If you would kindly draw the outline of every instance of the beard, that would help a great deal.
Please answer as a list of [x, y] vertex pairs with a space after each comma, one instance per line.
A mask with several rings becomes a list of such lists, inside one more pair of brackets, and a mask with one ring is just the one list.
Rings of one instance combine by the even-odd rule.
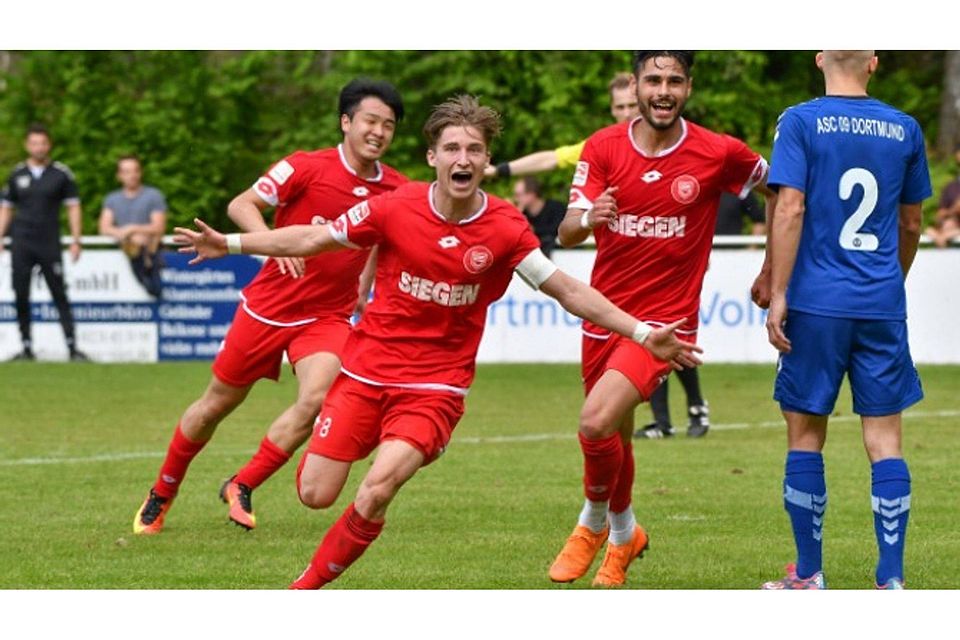
[[674, 126], [683, 113], [685, 102], [678, 102], [672, 116], [668, 120], [660, 119], [655, 119], [653, 109], [649, 103], [641, 105], [641, 112], [644, 119], [651, 127], [659, 131], [663, 131], [668, 130]]

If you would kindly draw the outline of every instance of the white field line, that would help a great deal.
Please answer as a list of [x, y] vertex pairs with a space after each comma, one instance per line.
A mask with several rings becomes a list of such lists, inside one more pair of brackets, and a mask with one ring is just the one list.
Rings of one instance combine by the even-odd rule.
[[[144, 459], [157, 459], [165, 457], [164, 451], [138, 452], [103, 454], [81, 457], [40, 457], [0, 460], [0, 467], [29, 466], [122, 461]], [[573, 440], [576, 434], [572, 427], [569, 432], [519, 435], [512, 436], [464, 437], [454, 439], [453, 444], [462, 445], [491, 444], [504, 444], [566, 440]], [[728, 431], [755, 428], [783, 428], [784, 424], [782, 420], [745, 423], [724, 423], [711, 425], [711, 431]], [[907, 419], [931, 419], [960, 417], [960, 410], [928, 411], [907, 412], [903, 415]], [[230, 456], [241, 455], [252, 450], [232, 448], [230, 449], [214, 449], [211, 453], [216, 456]], [[830, 423], [842, 423], [859, 422], [859, 416], [851, 415], [830, 418]]]

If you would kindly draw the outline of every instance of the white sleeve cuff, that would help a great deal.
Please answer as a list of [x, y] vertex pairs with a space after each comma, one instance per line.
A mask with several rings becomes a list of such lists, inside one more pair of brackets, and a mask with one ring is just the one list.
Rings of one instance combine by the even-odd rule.
[[556, 272], [559, 268], [538, 248], [529, 253], [517, 266], [515, 270], [528, 286], [535, 290], [539, 290], [540, 286]]

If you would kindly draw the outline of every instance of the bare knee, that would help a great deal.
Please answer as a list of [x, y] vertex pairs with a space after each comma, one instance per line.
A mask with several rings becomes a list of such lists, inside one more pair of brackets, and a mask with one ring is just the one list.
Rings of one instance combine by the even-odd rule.
[[335, 488], [322, 484], [324, 483], [301, 483], [298, 488], [298, 493], [300, 501], [306, 506], [312, 509], [326, 509], [333, 505], [339, 495], [339, 488]]
[[606, 438], [618, 431], [618, 426], [603, 410], [598, 407], [593, 407], [588, 404], [583, 407], [580, 417], [579, 431], [587, 440], [596, 440]]
[[365, 479], [358, 491], [355, 502], [356, 506], [362, 513], [371, 514], [380, 514], [384, 512], [403, 484], [391, 478], [384, 478], [376, 481]]

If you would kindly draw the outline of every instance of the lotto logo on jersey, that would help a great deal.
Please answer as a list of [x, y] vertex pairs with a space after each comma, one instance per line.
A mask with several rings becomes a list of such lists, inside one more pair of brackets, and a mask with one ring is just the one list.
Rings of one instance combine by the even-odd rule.
[[463, 259], [463, 264], [466, 270], [472, 274], [478, 274], [487, 270], [493, 263], [493, 254], [489, 249], [481, 245], [469, 247], [465, 253]]
[[275, 206], [278, 202], [277, 189], [273, 181], [266, 177], [261, 177], [254, 186], [254, 189], [263, 200], [270, 204]]
[[370, 215], [370, 211], [368, 203], [365, 201], [351, 208], [347, 213], [347, 215], [354, 226], [358, 225]]
[[287, 160], [280, 160], [267, 174], [275, 181], [277, 185], [283, 185], [292, 176], [295, 171], [294, 167]]
[[583, 161], [577, 162], [572, 184], [579, 187], [585, 186], [587, 182], [589, 174], [589, 163]]
[[401, 291], [420, 301], [432, 302], [442, 306], [451, 307], [471, 305], [476, 302], [479, 292], [480, 284], [453, 284], [441, 281], [436, 282], [427, 278], [412, 275], [403, 271], [398, 286]]
[[352, 191], [353, 195], [360, 197], [364, 197], [368, 196], [370, 192], [368, 188], [364, 186], [356, 186]]
[[689, 204], [696, 200], [700, 192], [700, 187], [699, 183], [695, 177], [688, 175], [682, 175], [674, 180], [671, 186], [671, 194], [676, 201], [681, 204]]

